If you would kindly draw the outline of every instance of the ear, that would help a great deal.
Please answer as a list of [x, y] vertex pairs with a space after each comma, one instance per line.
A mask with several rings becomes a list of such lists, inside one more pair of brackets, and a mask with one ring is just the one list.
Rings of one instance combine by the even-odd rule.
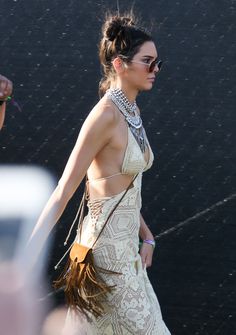
[[114, 68], [117, 73], [119, 73], [123, 72], [124, 68], [124, 64], [122, 60], [120, 59], [122, 58], [116, 57], [112, 62]]

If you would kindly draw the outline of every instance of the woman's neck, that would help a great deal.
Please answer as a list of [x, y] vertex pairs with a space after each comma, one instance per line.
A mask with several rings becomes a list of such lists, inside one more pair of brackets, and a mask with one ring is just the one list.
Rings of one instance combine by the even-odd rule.
[[132, 103], [135, 101], [138, 94], [138, 90], [134, 88], [128, 87], [129, 86], [122, 83], [113, 83], [115, 84], [111, 85], [111, 88], [117, 88], [121, 89], [124, 94], [131, 104]]

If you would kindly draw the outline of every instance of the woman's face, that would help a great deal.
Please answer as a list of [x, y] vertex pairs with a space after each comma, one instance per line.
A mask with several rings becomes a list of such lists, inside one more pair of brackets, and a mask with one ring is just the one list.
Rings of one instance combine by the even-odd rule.
[[127, 83], [135, 88], [139, 91], [146, 90], [150, 90], [154, 83], [155, 77], [159, 70], [157, 65], [155, 65], [153, 70], [149, 73], [149, 65], [152, 61], [157, 60], [158, 54], [154, 42], [148, 41], [143, 44], [140, 48], [139, 53], [135, 54], [130, 63], [126, 63], [126, 69], [123, 74], [125, 79]]

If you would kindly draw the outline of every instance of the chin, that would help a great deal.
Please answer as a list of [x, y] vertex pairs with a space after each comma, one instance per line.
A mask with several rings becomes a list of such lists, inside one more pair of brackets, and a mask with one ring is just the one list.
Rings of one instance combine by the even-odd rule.
[[149, 83], [144, 84], [146, 85], [138, 86], [137, 88], [138, 92], [147, 91], [151, 90], [153, 87], [153, 83], [149, 82]]
[[153, 87], [153, 83], [150, 83], [144, 86], [139, 90], [143, 91], [148, 91], [152, 89]]

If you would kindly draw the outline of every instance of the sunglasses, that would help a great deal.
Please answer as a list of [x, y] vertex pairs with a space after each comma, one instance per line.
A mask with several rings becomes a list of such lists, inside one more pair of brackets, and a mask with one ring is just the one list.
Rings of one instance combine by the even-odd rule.
[[148, 66], [148, 71], [149, 73], [153, 72], [156, 66], [157, 66], [159, 71], [160, 71], [163, 63], [164, 62], [160, 60], [158, 61], [157, 59], [151, 62], [152, 63], [147, 63], [139, 61], [133, 61], [135, 60], [130, 61], [133, 63], [142, 64]]

